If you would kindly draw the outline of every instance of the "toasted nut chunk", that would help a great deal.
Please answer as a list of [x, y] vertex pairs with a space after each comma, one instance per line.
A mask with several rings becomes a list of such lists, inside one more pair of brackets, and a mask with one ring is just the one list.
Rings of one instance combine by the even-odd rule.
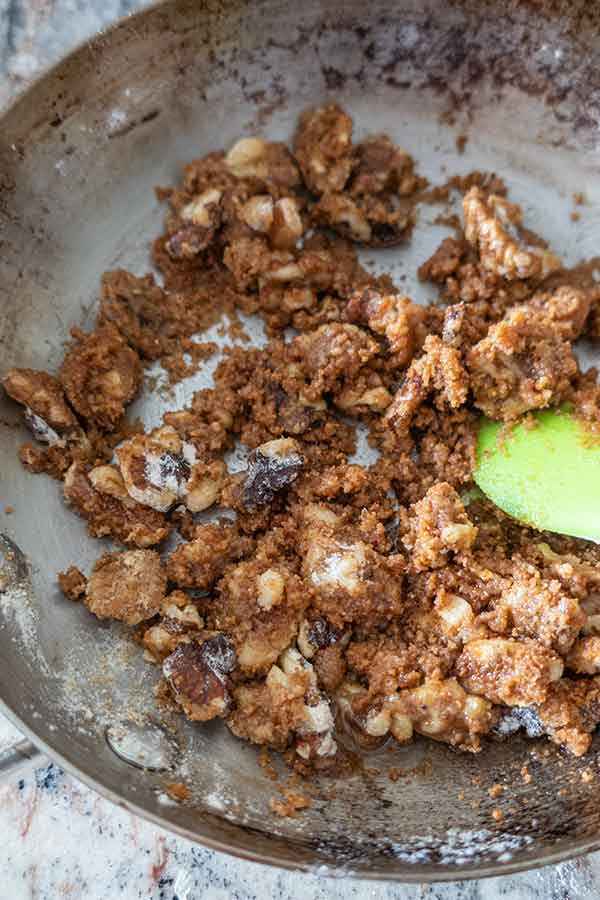
[[62, 387], [57, 379], [45, 372], [40, 372], [30, 369], [19, 369], [13, 368], [8, 371], [2, 380], [3, 385], [9, 396], [26, 407], [25, 415], [26, 421], [36, 439], [44, 443], [54, 445], [63, 443], [63, 438], [82, 433], [76, 418], [66, 403]]
[[591, 635], [580, 638], [573, 644], [565, 660], [566, 667], [572, 671], [581, 674], [595, 675], [600, 673], [600, 637], [595, 635]]
[[388, 704], [391, 712], [390, 729], [394, 737], [402, 743], [412, 737], [412, 729], [421, 734], [457, 746], [461, 749], [475, 751], [480, 749], [480, 735], [489, 733], [495, 721], [490, 702], [482, 697], [465, 691], [455, 678], [443, 680], [428, 679], [419, 687], [400, 691], [395, 699]]
[[142, 642], [146, 651], [145, 656], [148, 661], [162, 663], [176, 648], [180, 644], [196, 638], [198, 634], [204, 627], [204, 620], [200, 616], [197, 607], [183, 591], [174, 591], [167, 596], [161, 604], [159, 612], [161, 618], [158, 624], [152, 625], [144, 631]]
[[265, 233], [269, 232], [273, 223], [274, 207], [273, 198], [267, 194], [265, 195], [256, 195], [250, 198], [243, 206], [240, 212], [241, 218], [249, 227], [258, 232]]
[[492, 629], [500, 633], [531, 637], [564, 655], [569, 651], [581, 629], [586, 625], [587, 617], [577, 599], [569, 596], [557, 579], [545, 579], [535, 567], [521, 563], [516, 569], [509, 587], [494, 604], [494, 611], [486, 617], [487, 623]]
[[564, 678], [550, 686], [546, 700], [536, 710], [540, 723], [553, 742], [566, 748], [577, 757], [586, 753], [592, 743], [592, 734], [600, 722], [600, 678], [592, 678], [580, 678], [576, 680]]
[[251, 510], [272, 502], [276, 494], [291, 485], [296, 479], [304, 464], [299, 445], [293, 438], [281, 438], [261, 444], [249, 457], [249, 464], [241, 485], [241, 502], [246, 509]]
[[272, 223], [269, 230], [269, 234], [273, 247], [286, 251], [295, 247], [304, 230], [302, 220], [298, 208], [297, 200], [285, 196], [274, 204]]
[[225, 480], [226, 466], [221, 460], [215, 460], [209, 463], [196, 463], [192, 468], [191, 475], [186, 487], [186, 492], [183, 499], [186, 507], [192, 512], [199, 512], [209, 508], [218, 500], [220, 492]]
[[468, 241], [478, 249], [482, 264], [491, 271], [509, 280], [532, 278], [544, 278], [561, 267], [559, 259], [552, 253], [544, 248], [527, 245], [520, 236], [518, 228], [522, 220], [521, 208], [495, 195], [487, 197], [480, 187], [472, 187], [464, 197], [463, 204], [465, 227], [465, 235]]
[[315, 194], [321, 194], [327, 191], [342, 191], [353, 167], [351, 152], [352, 119], [336, 104], [331, 103], [303, 112], [300, 118], [294, 141], [294, 152], [307, 185]]
[[199, 642], [195, 641], [180, 644], [171, 655], [166, 658], [163, 664], [163, 672], [173, 691], [176, 700], [182, 707], [187, 717], [193, 721], [206, 721], [226, 714], [231, 704], [228, 675], [236, 666], [235, 652], [231, 643], [226, 635], [217, 633], [207, 636]]
[[97, 492], [111, 496], [127, 505], [131, 505], [130, 498], [125, 486], [123, 478], [120, 472], [116, 467], [109, 465], [101, 465], [93, 468], [88, 474], [89, 480]]
[[77, 331], [60, 368], [60, 378], [69, 402], [80, 415], [104, 428], [113, 428], [123, 414], [125, 407], [135, 396], [141, 384], [142, 370], [139, 355], [128, 346], [117, 329], [111, 325], [105, 325], [88, 334]]
[[215, 222], [215, 211], [219, 204], [222, 196], [222, 191], [215, 188], [211, 188], [197, 196], [180, 210], [180, 216], [183, 221], [189, 224], [206, 228], [214, 226]]
[[282, 749], [294, 742], [297, 755], [305, 761], [316, 761], [334, 757], [338, 748], [333, 737], [333, 718], [329, 704], [318, 689], [313, 667], [303, 659], [297, 651], [291, 649], [283, 652], [278, 665], [271, 666], [265, 682], [239, 686], [235, 690], [236, 708], [227, 722], [234, 734], [258, 744], [266, 744]]
[[563, 661], [554, 653], [535, 641], [527, 640], [521, 642], [502, 638], [472, 640], [465, 646], [456, 666], [458, 677], [465, 688], [470, 692], [481, 695], [496, 703], [511, 706], [526, 706], [543, 702], [547, 696], [549, 685], [562, 677]]
[[390, 351], [394, 356], [394, 361], [399, 366], [407, 366], [424, 338], [424, 310], [404, 295], [396, 294], [385, 294], [370, 289], [354, 293], [347, 304], [346, 313], [350, 321], [366, 323], [373, 332], [386, 336]]
[[113, 536], [124, 543], [142, 547], [149, 547], [159, 543], [166, 538], [169, 532], [169, 526], [162, 514], [134, 502], [130, 497], [122, 498], [117, 478], [111, 475], [107, 480], [104, 472], [100, 479], [100, 491], [92, 483], [91, 478], [96, 469], [87, 474], [85, 467], [78, 463], [73, 463], [67, 472], [64, 481], [64, 495], [66, 503], [72, 506], [88, 523], [89, 533], [95, 537]]
[[158, 554], [151, 550], [135, 550], [114, 554], [106, 554], [97, 561], [88, 580], [84, 602], [91, 612], [99, 618], [110, 618], [117, 619], [131, 625], [137, 624], [156, 615], [165, 596], [167, 579]]
[[308, 675], [304, 672], [287, 675], [277, 666], [273, 665], [266, 680], [239, 684], [233, 690], [235, 704], [232, 712], [226, 722], [235, 735], [256, 744], [265, 744], [276, 749], [283, 750], [293, 741], [296, 731], [303, 725], [305, 716], [305, 696], [308, 686]]
[[403, 381], [386, 413], [385, 419], [397, 433], [404, 434], [409, 428], [416, 413], [431, 393], [435, 392], [435, 405], [442, 410], [446, 405], [455, 410], [466, 402], [468, 390], [468, 376], [462, 364], [460, 354], [455, 348], [447, 346], [435, 335], [428, 335], [423, 346], [424, 354], [411, 362]]
[[297, 186], [300, 180], [297, 166], [284, 144], [275, 142], [269, 143], [257, 137], [242, 138], [230, 149], [225, 158], [225, 166], [230, 173], [239, 178], [255, 178], [264, 179], [282, 188], [288, 188]]
[[178, 500], [182, 500], [191, 511], [198, 512], [211, 506], [218, 498], [225, 474], [225, 467], [221, 460], [206, 464], [198, 461], [195, 445], [182, 440], [174, 427], [165, 425], [148, 435], [138, 435], [120, 445], [116, 451], [125, 486], [129, 496], [141, 504], [165, 512]]
[[383, 556], [362, 540], [359, 533], [337, 528], [335, 514], [330, 518], [328, 508], [312, 505], [304, 509], [304, 524], [300, 536], [300, 551], [302, 558], [302, 573], [315, 590], [313, 609], [317, 615], [325, 617], [332, 627], [344, 631], [347, 623], [354, 622], [384, 623], [399, 613], [403, 605], [403, 580], [404, 560], [399, 556]]
[[353, 171], [350, 193], [355, 197], [367, 196], [391, 192], [400, 196], [412, 195], [422, 181], [414, 173], [414, 162], [408, 153], [395, 145], [387, 135], [375, 135], [360, 142], [354, 149], [355, 167]]
[[193, 465], [196, 461], [196, 452], [194, 446], [182, 441], [174, 428], [170, 426], [164, 426], [148, 435], [137, 435], [117, 448], [116, 452], [127, 492], [137, 502], [163, 512], [167, 510], [178, 500], [185, 496]]
[[266, 177], [267, 173], [266, 156], [266, 142], [259, 137], [250, 137], [241, 139], [235, 143], [226, 156], [225, 163], [230, 172], [238, 177], [254, 176], [259, 177]]
[[412, 506], [410, 511], [409, 528], [401, 540], [411, 553], [411, 567], [417, 572], [444, 566], [451, 552], [466, 552], [471, 548], [477, 536], [478, 529], [470, 521], [458, 494], [449, 484], [442, 482], [432, 486], [422, 500]]
[[220, 599], [213, 616], [214, 627], [230, 634], [235, 645], [240, 669], [246, 674], [265, 673], [285, 649], [293, 642], [309, 598], [299, 578], [291, 573], [285, 564], [275, 564], [255, 558], [237, 564], [228, 570], [218, 586]]
[[578, 370], [578, 366], [569, 343], [561, 338], [548, 318], [525, 304], [511, 309], [502, 320], [489, 328], [487, 336], [470, 349], [467, 359], [475, 405], [492, 418], [509, 421], [530, 410], [543, 408], [561, 401]]
[[316, 220], [336, 229], [340, 233], [356, 241], [367, 244], [372, 240], [372, 229], [365, 213], [360, 207], [357, 202], [347, 195], [341, 194], [325, 193], [315, 208]]
[[193, 540], [180, 545], [172, 552], [167, 560], [167, 571], [169, 579], [180, 586], [205, 590], [209, 588], [221, 577], [228, 563], [240, 559], [252, 549], [253, 544], [249, 538], [240, 536], [236, 527], [230, 524], [211, 523], [198, 526]]

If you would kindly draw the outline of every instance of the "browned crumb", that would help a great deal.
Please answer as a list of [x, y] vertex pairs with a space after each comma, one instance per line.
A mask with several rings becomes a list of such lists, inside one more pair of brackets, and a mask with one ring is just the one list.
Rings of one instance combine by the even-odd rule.
[[58, 582], [61, 589], [65, 596], [74, 601], [80, 600], [86, 592], [87, 580], [80, 570], [74, 566], [70, 566], [66, 571], [58, 573]]
[[283, 801], [273, 797], [269, 802], [270, 809], [279, 816], [283, 817], [296, 818], [299, 811], [312, 807], [312, 800], [307, 796], [290, 791], [286, 791]]
[[190, 798], [190, 790], [183, 782], [173, 782], [165, 785], [165, 791], [170, 798], [178, 802], [182, 802]]
[[489, 788], [488, 791], [489, 796], [493, 799], [497, 798], [501, 795], [504, 790], [504, 786], [500, 784], [496, 783]]
[[470, 137], [466, 134], [461, 134], [457, 136], [455, 143], [458, 154], [463, 154], [465, 150], [466, 145]]
[[5, 514], [9, 515], [15, 512], [15, 507], [11, 505], [6, 505], [4, 509]]
[[492, 818], [497, 822], [501, 822], [504, 818], [504, 814], [501, 809], [497, 808], [494, 808], [492, 812]]

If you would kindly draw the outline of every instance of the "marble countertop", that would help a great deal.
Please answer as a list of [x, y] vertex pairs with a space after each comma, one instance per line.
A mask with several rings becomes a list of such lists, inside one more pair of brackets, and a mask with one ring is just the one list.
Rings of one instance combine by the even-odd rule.
[[[597, 900], [600, 895], [600, 853], [576, 861], [517, 876], [476, 882], [461, 882], [440, 886], [410, 886], [368, 883], [295, 874], [236, 860], [177, 838], [107, 802], [45, 759], [38, 768], [29, 768], [0, 783], [0, 872], [11, 900], [107, 900], [137, 900], [214, 900], [264, 898], [279, 900], [335, 900], [418, 900], [498, 900], [502, 898], [525, 900]], [[5, 103], [43, 68], [80, 41], [122, 15], [145, 5], [137, 0], [0, 0], [0, 105]], [[0, 717], [0, 751], [19, 738], [18, 732]]]

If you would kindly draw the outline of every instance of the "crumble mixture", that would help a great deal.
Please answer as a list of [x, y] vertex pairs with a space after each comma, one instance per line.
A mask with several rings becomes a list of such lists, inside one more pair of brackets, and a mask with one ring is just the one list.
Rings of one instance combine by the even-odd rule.
[[[253, 136], [188, 163], [179, 186], [157, 191], [169, 207], [164, 233], [153, 244], [153, 259], [164, 284], [120, 270], [104, 273], [96, 326], [88, 334], [76, 328], [57, 374], [14, 368], [3, 377], [6, 392], [25, 407], [25, 418], [35, 440], [20, 448], [24, 467], [62, 480], [65, 501], [95, 537], [109, 538], [127, 548], [100, 557], [88, 578], [74, 566], [58, 575], [61, 589], [96, 615], [129, 624], [147, 659], [163, 671], [156, 697], [198, 723], [220, 717], [237, 737], [282, 752], [297, 773], [341, 769], [348, 740], [368, 749], [390, 739], [404, 745], [417, 733], [467, 751], [481, 750], [483, 738], [524, 730], [582, 755], [600, 721], [600, 548], [587, 542], [534, 530], [507, 517], [472, 488], [475, 439], [480, 414], [510, 423], [532, 411], [570, 401], [592, 428], [600, 418], [600, 395], [595, 371], [581, 374], [571, 345], [580, 335], [600, 336], [599, 293], [588, 265], [568, 272], [544, 242], [527, 230], [501, 179], [479, 172], [433, 189], [419, 176], [414, 160], [383, 134], [353, 143], [351, 117], [333, 102], [301, 114], [291, 149]], [[270, 342], [264, 347], [230, 346], [215, 372], [214, 388], [196, 391], [188, 408], [165, 413], [161, 426], [147, 433], [124, 415], [141, 388], [145, 365], [159, 359], [172, 382], [190, 374], [216, 347], [191, 339], [227, 314], [233, 335], [244, 336], [236, 311], [262, 316]], [[456, 230], [419, 269], [418, 278], [438, 286], [438, 301], [422, 307], [397, 290], [389, 277], [374, 277], [357, 261], [356, 246], [390, 247], [409, 240], [419, 204], [441, 200], [462, 193], [463, 217], [450, 219]], [[370, 468], [351, 463], [359, 423], [379, 457]], [[245, 471], [230, 475], [223, 457], [239, 441], [251, 450]], [[161, 545], [176, 534], [176, 547], [161, 554]]]

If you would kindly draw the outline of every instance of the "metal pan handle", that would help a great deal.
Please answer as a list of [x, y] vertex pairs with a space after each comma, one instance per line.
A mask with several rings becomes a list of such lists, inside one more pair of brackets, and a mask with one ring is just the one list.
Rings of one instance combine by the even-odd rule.
[[23, 739], [12, 746], [0, 751], [0, 784], [5, 781], [14, 776], [19, 772], [35, 765], [39, 765], [43, 757], [39, 750], [29, 740]]

